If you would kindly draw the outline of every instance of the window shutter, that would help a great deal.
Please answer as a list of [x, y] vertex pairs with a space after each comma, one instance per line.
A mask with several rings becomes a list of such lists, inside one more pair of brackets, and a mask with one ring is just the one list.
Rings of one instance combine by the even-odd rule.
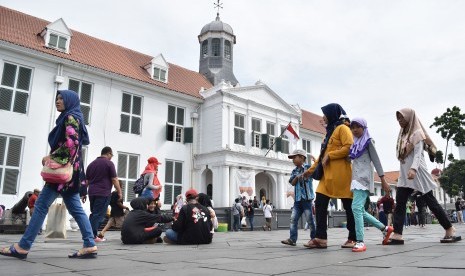
[[32, 73], [32, 70], [28, 68], [20, 67], [19, 69], [19, 73], [17, 83], [17, 88], [20, 89], [28, 91], [29, 89], [30, 82]]
[[277, 137], [275, 141], [276, 148], [276, 152], [284, 152], [283, 149], [283, 142], [285, 142], [281, 137]]
[[12, 64], [6, 63], [5, 62], [4, 66], [1, 84], [5, 86], [12, 87], [14, 87], [14, 81], [15, 79], [17, 66]]
[[173, 188], [174, 192], [173, 196], [175, 197], [180, 194], [182, 194], [182, 186], [173, 185], [175, 186]]
[[191, 127], [188, 127], [184, 128], [184, 143], [193, 143], [193, 128]]
[[133, 190], [134, 185], [135, 181], [128, 181], [127, 199], [126, 201], [130, 201], [135, 198], [135, 194]]
[[122, 102], [122, 112], [130, 113], [131, 111], [131, 95], [123, 93]]
[[91, 99], [92, 85], [87, 83], [85, 83], [83, 82], [82, 84], [80, 96], [80, 101], [83, 103], [89, 104], [91, 103]]
[[125, 154], [118, 154], [118, 168], [117, 166], [118, 172], [117, 170], [118, 177], [125, 178], [126, 178], [127, 159], [127, 155]]
[[141, 115], [142, 103], [142, 98], [137, 96], [133, 96], [132, 113], [133, 114], [137, 115]]
[[180, 162], [174, 162], [175, 168], [175, 176], [174, 183], [178, 184], [182, 184], [182, 172], [183, 174], [182, 167], [182, 163]]
[[138, 156], [132, 155], [130, 155], [129, 158], [129, 165], [128, 178], [133, 179], [137, 179], [138, 177], [138, 166], [139, 160]]
[[261, 134], [261, 148], [264, 149], [268, 149], [270, 147], [269, 142], [269, 135], [267, 134]]
[[173, 185], [167, 184], [165, 184], [164, 189], [164, 199], [165, 203], [170, 205], [173, 204]]
[[131, 132], [133, 134], [140, 134], [141, 118], [137, 117], [132, 117]]
[[127, 115], [121, 114], [121, 118], [120, 129], [121, 132], [125, 132], [129, 133], [129, 123], [130, 117]]
[[[79, 83], [80, 85], [79, 81], [74, 80], [70, 79], [69, 78], [69, 82], [68, 89], [76, 92], [79, 93]], [[81, 101], [82, 103], [82, 98]]]
[[165, 182], [169, 183], [173, 183], [173, 172], [174, 170], [173, 166], [173, 162], [172, 161], [168, 161], [166, 162], [165, 177]]
[[28, 98], [29, 94], [27, 93], [20, 92], [16, 92], [16, 95], [13, 108], [13, 111], [19, 113], [25, 114], [27, 110], [27, 106]]
[[9, 111], [11, 106], [13, 94], [13, 90], [2, 88], [0, 88], [0, 109]]
[[173, 124], [175, 123], [176, 109], [174, 106], [168, 106], [168, 121], [169, 123], [173, 123]]
[[81, 111], [82, 112], [84, 117], [84, 121], [85, 125], [88, 125], [89, 124], [90, 112], [90, 107], [85, 105], [80, 105]]
[[9, 141], [6, 165], [9, 166], [19, 167], [20, 163], [21, 152], [22, 144], [22, 139], [16, 138], [12, 138], [10, 137]]
[[5, 194], [9, 194], [13, 195], [16, 194], [16, 189], [18, 180], [19, 170], [15, 169], [5, 169], [5, 175], [3, 188], [2, 193]]
[[5, 154], [6, 149], [6, 145], [7, 137], [5, 136], [0, 136], [0, 165], [3, 165]]
[[174, 141], [174, 126], [167, 123], [166, 126], [166, 137], [167, 141]]
[[182, 108], [177, 108], [177, 118], [176, 123], [179, 125], [184, 125], [184, 109]]

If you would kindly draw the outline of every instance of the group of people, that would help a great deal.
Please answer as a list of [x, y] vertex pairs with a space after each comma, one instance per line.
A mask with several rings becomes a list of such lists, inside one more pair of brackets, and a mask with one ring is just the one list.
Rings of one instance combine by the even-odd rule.
[[254, 231], [254, 223], [255, 209], [262, 208], [265, 220], [265, 225], [262, 226], [263, 231], [272, 231], [273, 206], [268, 198], [262, 197], [262, 200], [259, 205], [256, 195], [253, 200], [251, 199], [247, 200], [245, 196], [241, 198], [236, 198], [231, 208], [231, 212], [233, 220], [232, 230], [236, 232], [241, 230], [241, 226], [247, 226], [247, 222], [250, 226], [250, 231]]
[[[345, 111], [339, 104], [333, 103], [322, 107], [324, 121], [326, 125], [326, 135], [322, 144], [319, 158], [312, 166], [304, 165], [306, 153], [297, 150], [289, 156], [296, 166], [291, 175], [289, 183], [294, 186], [295, 201], [291, 218], [290, 237], [281, 243], [289, 245], [296, 245], [297, 237], [297, 223], [301, 215], [305, 213], [306, 221], [312, 221], [311, 207], [313, 199], [315, 203], [316, 226], [314, 232], [311, 224], [310, 239], [304, 246], [311, 249], [316, 248], [320, 249], [328, 247], [327, 226], [327, 207], [331, 198], [337, 198], [341, 200], [346, 213], [348, 234], [348, 238], [340, 247], [345, 248], [351, 248], [353, 252], [362, 252], [367, 250], [364, 241], [364, 223], [368, 222], [378, 228], [383, 236], [382, 245], [404, 245], [403, 232], [407, 201], [412, 194], [420, 198], [431, 211], [445, 230], [445, 235], [440, 241], [445, 244], [459, 241], [462, 237], [455, 234], [455, 229], [450, 222], [446, 214], [437, 201], [432, 192], [436, 185], [427, 169], [424, 153], [428, 149], [435, 149], [435, 146], [413, 109], [405, 108], [397, 111], [395, 115], [400, 127], [396, 149], [397, 157], [400, 163], [400, 176], [397, 183], [396, 204], [392, 215], [387, 211], [387, 220], [382, 223], [365, 210], [365, 204], [370, 194], [374, 192], [373, 171], [373, 165], [381, 180], [382, 187], [386, 194], [390, 194], [390, 185], [386, 182], [379, 157], [376, 150], [374, 141], [369, 133], [366, 120], [362, 118], [355, 118], [349, 120]], [[311, 177], [320, 181], [314, 197], [311, 182]], [[389, 217], [392, 221], [394, 227], [390, 226]], [[390, 208], [386, 205], [385, 212]]]

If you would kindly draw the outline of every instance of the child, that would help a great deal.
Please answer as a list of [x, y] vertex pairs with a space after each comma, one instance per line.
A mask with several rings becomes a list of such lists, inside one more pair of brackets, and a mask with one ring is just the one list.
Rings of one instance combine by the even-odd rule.
[[107, 240], [104, 237], [105, 233], [112, 227], [115, 227], [119, 229], [122, 227], [124, 219], [125, 214], [125, 210], [129, 210], [129, 208], [128, 207], [123, 205], [123, 201], [119, 197], [118, 193], [116, 190], [111, 193], [110, 206], [111, 206], [110, 217], [106, 225], [98, 235], [98, 237], [103, 241]]
[[383, 232], [384, 237], [383, 244], [386, 244], [393, 230], [392, 226], [386, 226], [368, 213], [365, 210], [364, 206], [367, 199], [374, 190], [373, 175], [373, 164], [381, 180], [382, 187], [387, 194], [390, 193], [390, 187], [384, 177], [384, 173], [376, 150], [374, 146], [374, 142], [368, 131], [366, 121], [362, 118], [354, 118], [350, 124], [350, 128], [354, 137], [354, 142], [350, 149], [349, 157], [352, 161], [352, 178], [351, 189], [353, 192], [352, 210], [354, 215], [356, 232], [356, 243], [352, 250], [354, 252], [361, 252], [366, 251], [366, 247], [363, 241], [364, 237], [364, 220], [372, 224]]

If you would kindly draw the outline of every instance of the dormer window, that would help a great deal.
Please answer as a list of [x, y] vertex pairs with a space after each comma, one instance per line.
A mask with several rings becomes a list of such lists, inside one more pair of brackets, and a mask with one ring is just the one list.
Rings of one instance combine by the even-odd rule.
[[67, 52], [67, 43], [68, 39], [66, 37], [60, 36], [56, 34], [51, 33], [49, 39], [48, 46], [52, 48], [54, 48]]
[[148, 64], [144, 67], [150, 75], [152, 79], [166, 83], [168, 82], [168, 79], [169, 65], [164, 58], [162, 54], [157, 55], [159, 56], [154, 57], [151, 61], [152, 62]]
[[47, 25], [43, 31], [39, 34], [44, 38], [45, 47], [51, 48], [62, 52], [69, 53], [70, 42], [72, 35], [71, 30], [67, 26], [64, 21], [60, 18], [54, 22]]
[[161, 82], [166, 82], [167, 80], [166, 78], [167, 72], [166, 70], [156, 67], [154, 67], [153, 70], [153, 79], [163, 81]]

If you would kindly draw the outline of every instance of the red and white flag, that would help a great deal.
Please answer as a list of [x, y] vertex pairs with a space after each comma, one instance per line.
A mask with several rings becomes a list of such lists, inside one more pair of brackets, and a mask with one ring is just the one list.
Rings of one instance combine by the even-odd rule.
[[296, 144], [299, 139], [300, 139], [298, 135], [294, 129], [293, 128], [291, 124], [289, 124], [283, 133], [287, 138], [288, 136], [288, 138], [291, 143]]

